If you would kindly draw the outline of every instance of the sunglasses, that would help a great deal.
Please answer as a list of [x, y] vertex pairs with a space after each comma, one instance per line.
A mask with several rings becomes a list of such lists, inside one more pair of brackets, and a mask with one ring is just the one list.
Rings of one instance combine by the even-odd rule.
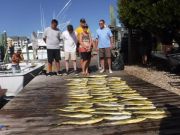
[[89, 28], [86, 26], [82, 28], [87, 29]]

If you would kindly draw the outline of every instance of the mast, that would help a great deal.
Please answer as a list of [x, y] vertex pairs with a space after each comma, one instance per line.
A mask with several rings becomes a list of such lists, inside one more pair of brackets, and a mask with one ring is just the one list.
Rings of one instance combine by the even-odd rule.
[[7, 43], [7, 35], [6, 31], [4, 31], [3, 36], [3, 43], [2, 41], [3, 45], [2, 43], [3, 47], [4, 51], [3, 49], [4, 55], [3, 53], [4, 56], [3, 61], [4, 63], [8, 63], [9, 62], [8, 49], [9, 49]]
[[110, 16], [111, 24], [112, 26], [116, 26], [116, 21], [114, 8], [111, 4], [110, 6]]

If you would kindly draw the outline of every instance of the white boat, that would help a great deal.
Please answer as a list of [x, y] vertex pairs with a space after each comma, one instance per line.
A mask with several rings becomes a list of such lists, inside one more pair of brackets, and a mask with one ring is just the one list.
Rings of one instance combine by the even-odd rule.
[[[39, 31], [37, 33], [33, 32], [32, 34], [31, 41], [33, 41], [29, 44], [28, 45], [28, 50], [27, 47], [24, 47], [22, 50], [23, 56], [25, 60], [29, 60], [27, 59], [31, 60], [35, 59], [42, 60], [47, 60], [47, 51], [46, 44], [43, 40], [43, 32]], [[65, 57], [64, 56], [63, 45], [63, 40], [60, 44], [60, 50], [61, 58]]]
[[46, 64], [37, 63], [32, 65], [31, 63], [20, 63], [20, 65], [21, 71], [18, 73], [12, 73], [14, 72], [10, 69], [11, 65], [12, 64], [8, 64], [5, 66], [7, 66], [9, 70], [1, 71], [0, 72], [0, 85], [2, 89], [7, 89], [6, 96], [9, 97], [13, 97], [17, 95], [28, 83], [44, 69], [44, 65]]

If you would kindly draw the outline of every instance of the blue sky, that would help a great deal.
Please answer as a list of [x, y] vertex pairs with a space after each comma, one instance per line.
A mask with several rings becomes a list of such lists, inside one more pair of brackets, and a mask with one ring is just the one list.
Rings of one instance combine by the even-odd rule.
[[[46, 27], [50, 25], [50, 22], [53, 17], [53, 13], [58, 14], [58, 13], [69, 0], [0, 0], [0, 33], [1, 33], [5, 30], [7, 31], [8, 35], [21, 35], [30, 36], [33, 30], [34, 31], [41, 30], [41, 24], [40, 5], [42, 5], [44, 11], [44, 15], [46, 23]], [[77, 27], [79, 24], [79, 19], [83, 17], [84, 18], [86, 19], [90, 27], [91, 31], [95, 34], [95, 32], [98, 27], [98, 20], [103, 18], [104, 19], [105, 19], [107, 24], [111, 23], [110, 22], [109, 8], [110, 4], [116, 6], [116, 0], [72, 0], [72, 3], [70, 7], [66, 10], [64, 14], [57, 19], [61, 22], [63, 22], [70, 19], [74, 27]]]

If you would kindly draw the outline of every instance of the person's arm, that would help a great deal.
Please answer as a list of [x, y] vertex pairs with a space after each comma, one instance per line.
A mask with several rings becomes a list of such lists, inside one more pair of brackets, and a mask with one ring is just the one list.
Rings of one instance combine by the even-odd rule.
[[97, 38], [95, 40], [95, 45], [96, 51], [100, 50], [98, 48], [98, 44], [99, 42]]
[[97, 51], [98, 51], [98, 47], [99, 39], [98, 41], [99, 38], [98, 31], [96, 37], [95, 42], [95, 46]]
[[113, 36], [111, 37], [110, 38], [110, 45], [111, 43], [110, 47], [113, 48], [114, 46], [114, 40]]
[[79, 28], [76, 28], [75, 32], [77, 35], [77, 42], [80, 43], [80, 37]]
[[75, 42], [77, 46], [78, 43], [78, 35], [76, 31], [74, 32], [75, 36]]
[[63, 32], [59, 31], [59, 38], [58, 36], [59, 43], [63, 37], [62, 38], [62, 33]]
[[114, 44], [114, 40], [113, 35], [110, 29], [109, 28], [108, 36], [109, 34], [110, 42], [110, 47], [113, 48]]
[[80, 44], [83, 48], [87, 48], [86, 47], [82, 40], [82, 35], [81, 33], [79, 39]]
[[20, 61], [23, 61], [24, 59], [22, 52], [20, 56]]
[[90, 33], [89, 35], [90, 43], [90, 47], [94, 46], [93, 45], [92, 37]]
[[45, 37], [44, 36], [43, 40], [46, 44], [46, 41], [47, 37]]
[[45, 30], [43, 34], [43, 40], [46, 44], [47, 38], [47, 30]]

